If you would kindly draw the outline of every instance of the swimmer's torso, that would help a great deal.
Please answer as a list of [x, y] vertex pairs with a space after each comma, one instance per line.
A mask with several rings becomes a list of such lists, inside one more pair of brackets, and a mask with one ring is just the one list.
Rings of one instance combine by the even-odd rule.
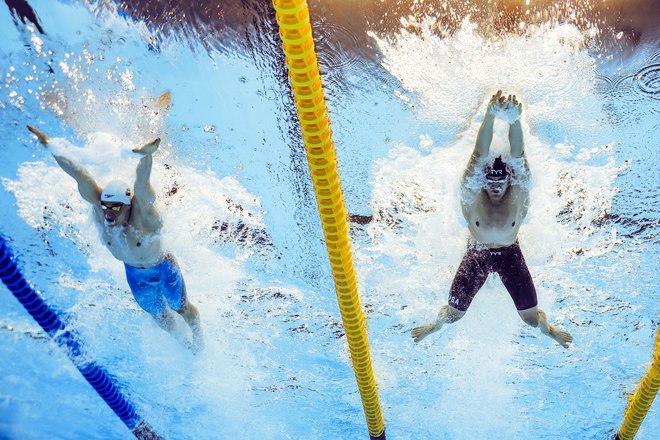
[[102, 241], [115, 258], [130, 265], [135, 267], [146, 268], [152, 267], [160, 263], [163, 258], [163, 253], [160, 233], [146, 233], [132, 224], [110, 226], [106, 225], [102, 218], [96, 220], [99, 227]]
[[525, 193], [518, 185], [510, 186], [500, 204], [493, 204], [484, 190], [473, 197], [471, 203], [464, 204], [463, 211], [470, 231], [475, 240], [489, 248], [496, 248], [509, 246], [515, 242], [520, 227], [526, 215], [527, 210]]

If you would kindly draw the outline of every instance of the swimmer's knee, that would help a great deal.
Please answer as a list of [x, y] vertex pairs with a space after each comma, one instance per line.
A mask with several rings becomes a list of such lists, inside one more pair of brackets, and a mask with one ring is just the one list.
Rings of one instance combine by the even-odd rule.
[[198, 311], [197, 307], [188, 301], [186, 301], [182, 308], [176, 312], [183, 316], [190, 316], [195, 317], [199, 315], [199, 311]]
[[189, 303], [185, 302], [180, 308], [173, 309], [175, 312], [182, 316], [188, 314], [190, 310]]

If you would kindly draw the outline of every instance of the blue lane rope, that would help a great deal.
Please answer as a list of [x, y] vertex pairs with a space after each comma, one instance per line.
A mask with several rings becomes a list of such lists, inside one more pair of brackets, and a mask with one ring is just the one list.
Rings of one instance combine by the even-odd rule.
[[0, 278], [16, 298], [43, 329], [60, 347], [64, 348], [70, 359], [89, 383], [122, 421], [133, 433], [139, 440], [162, 440], [161, 436], [156, 433], [137, 413], [133, 405], [126, 397], [110, 375], [96, 362], [88, 360], [83, 349], [76, 331], [68, 328], [56, 311], [46, 304], [41, 297], [38, 291], [34, 290], [25, 279], [14, 261], [4, 238], [0, 234]]

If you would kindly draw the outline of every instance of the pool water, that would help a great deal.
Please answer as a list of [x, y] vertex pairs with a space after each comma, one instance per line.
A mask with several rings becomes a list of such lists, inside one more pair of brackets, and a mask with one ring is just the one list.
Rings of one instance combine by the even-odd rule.
[[[324, 17], [321, 5], [312, 16], [348, 212], [364, 221], [351, 223], [353, 250], [388, 439], [602, 439], [614, 433], [622, 421], [628, 395], [648, 368], [660, 315], [659, 269], [660, 195], [655, 165], [660, 157], [660, 44], [652, 38], [624, 47], [601, 44], [607, 28], [545, 21], [516, 32], [489, 35], [467, 17], [443, 34], [423, 16], [409, 16], [386, 30], [375, 24], [359, 36], [339, 19], [351, 14], [339, 9]], [[79, 330], [88, 354], [111, 373], [155, 430], [169, 439], [354, 439], [368, 436], [337, 304], [292, 99], [268, 3], [246, 1], [226, 13], [227, 32], [218, 36], [177, 16], [173, 32], [111, 3], [31, 0], [45, 34], [0, 6], [0, 136], [0, 229], [35, 288]], [[489, 97], [499, 88], [522, 99], [525, 147], [532, 175], [530, 211], [518, 237], [539, 294], [539, 307], [576, 338], [568, 351], [522, 323], [497, 277], [488, 280], [463, 319], [415, 345], [408, 330], [436, 318], [465, 249], [468, 233], [460, 211], [459, 184]], [[26, 129], [30, 123], [52, 137], [69, 139], [52, 144], [87, 168], [101, 185], [118, 176], [131, 180], [137, 161], [129, 149], [161, 137], [152, 175], [165, 225], [164, 240], [182, 267], [190, 299], [200, 310], [207, 349], [195, 357], [180, 340], [190, 336], [181, 322], [179, 340], [163, 332], [132, 300], [121, 264], [106, 250], [74, 183]], [[0, 318], [0, 439], [131, 438], [130, 432], [94, 392], [60, 350], [3, 287]], [[657, 401], [642, 424], [637, 439], [653, 439], [660, 430]], [[493, 150], [505, 151], [507, 127], [497, 123]], [[164, 90], [172, 93], [169, 111], [155, 106]]]

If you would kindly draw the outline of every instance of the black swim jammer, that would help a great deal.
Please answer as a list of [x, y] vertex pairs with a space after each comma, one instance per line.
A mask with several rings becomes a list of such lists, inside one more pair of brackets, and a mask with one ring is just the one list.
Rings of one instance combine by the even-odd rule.
[[503, 283], [513, 300], [517, 310], [524, 310], [537, 306], [537, 296], [533, 281], [519, 246], [517, 242], [507, 247], [488, 249], [490, 248], [477, 249], [471, 242], [452, 282], [449, 298], [449, 305], [461, 311], [466, 311], [477, 293], [485, 282], [489, 274], [493, 272], [498, 273]]

